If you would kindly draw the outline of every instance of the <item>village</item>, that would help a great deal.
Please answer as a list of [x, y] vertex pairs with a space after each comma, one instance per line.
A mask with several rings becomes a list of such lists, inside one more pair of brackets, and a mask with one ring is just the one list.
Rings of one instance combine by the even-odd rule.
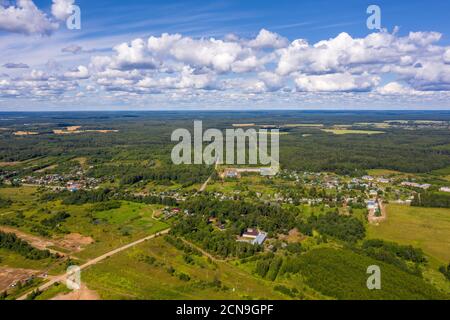
[[[387, 219], [386, 204], [391, 203], [410, 205], [415, 195], [419, 192], [435, 188], [441, 192], [450, 192], [450, 187], [444, 186], [434, 186], [429, 183], [394, 175], [371, 175], [367, 174], [357, 177], [326, 172], [318, 172], [282, 170], [276, 176], [266, 175], [266, 168], [251, 167], [249, 168], [220, 168], [216, 177], [210, 183], [210, 188], [205, 183], [205, 190], [177, 188], [135, 190], [132, 194], [138, 197], [154, 197], [175, 199], [179, 203], [203, 195], [222, 201], [228, 201], [244, 199], [272, 205], [284, 206], [320, 208], [337, 210], [340, 214], [350, 215], [353, 209], [364, 209], [366, 218], [369, 223], [377, 225]], [[73, 192], [98, 189], [103, 186], [104, 180], [88, 176], [87, 172], [80, 168], [69, 173], [35, 174], [29, 174], [21, 177], [20, 172], [9, 172], [9, 176], [3, 176], [3, 184], [31, 186], [39, 187], [57, 192], [66, 190]], [[263, 245], [268, 238], [268, 233], [254, 226], [243, 230], [236, 238], [236, 242], [244, 242], [256, 245]], [[158, 220], [167, 221], [182, 215], [190, 216], [191, 212], [176, 207], [166, 206], [161, 212]], [[270, 192], [258, 191], [249, 193], [249, 187], [240, 188], [240, 181], [249, 177], [256, 180], [256, 185], [267, 185]], [[218, 231], [227, 231], [227, 223], [212, 216], [207, 219], [209, 224]], [[235, 185], [232, 189], [217, 190], [214, 186], [225, 184]]]

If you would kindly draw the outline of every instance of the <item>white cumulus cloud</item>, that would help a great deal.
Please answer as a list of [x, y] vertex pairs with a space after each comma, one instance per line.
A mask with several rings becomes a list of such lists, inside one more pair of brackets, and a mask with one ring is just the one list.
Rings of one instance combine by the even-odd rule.
[[317, 75], [311, 76], [301, 75], [295, 78], [295, 82], [298, 90], [302, 91], [321, 92], [337, 92], [360, 91], [369, 91], [379, 83], [379, 77], [375, 76], [357, 76], [346, 73], [337, 73], [335, 74]]
[[55, 17], [59, 20], [64, 20], [69, 17], [72, 13], [72, 6], [74, 5], [75, 1], [76, 0], [53, 0], [53, 3], [51, 7], [51, 11], [54, 17]]
[[0, 30], [9, 32], [27, 34], [27, 35], [34, 34], [40, 34], [42, 35], [51, 33], [59, 27], [58, 23], [53, 22], [45, 13], [38, 9], [32, 0], [17, 0], [16, 5], [0, 5]]

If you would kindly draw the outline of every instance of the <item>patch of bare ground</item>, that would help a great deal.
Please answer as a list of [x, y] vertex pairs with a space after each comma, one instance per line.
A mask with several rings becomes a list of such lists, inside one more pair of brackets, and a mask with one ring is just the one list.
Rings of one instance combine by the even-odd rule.
[[284, 235], [282, 234], [278, 236], [279, 239], [291, 243], [300, 242], [304, 240], [305, 238], [305, 236], [299, 232], [300, 231], [296, 228], [292, 228], [288, 233], [288, 235]]
[[26, 131], [17, 131], [13, 133], [14, 135], [19, 136], [37, 135], [39, 134], [38, 132]]
[[0, 231], [8, 233], [14, 233], [18, 237], [26, 241], [36, 248], [42, 250], [48, 250], [53, 253], [57, 253], [62, 256], [65, 256], [66, 254], [50, 248], [55, 247], [59, 247], [67, 250], [71, 252], [78, 252], [82, 250], [84, 246], [88, 245], [94, 242], [93, 238], [76, 233], [67, 234], [63, 238], [55, 239], [47, 239], [26, 233], [17, 229], [9, 227], [4, 226], [0, 226]]
[[0, 167], [14, 166], [19, 164], [22, 162], [0, 162]]
[[233, 127], [251, 127], [255, 126], [255, 123], [244, 123], [240, 124], [232, 124]]
[[81, 126], [70, 126], [72, 127], [68, 127], [64, 130], [65, 129], [55, 129], [54, 128], [53, 133], [57, 135], [72, 134], [84, 133], [89, 132], [106, 133], [119, 132], [118, 130], [112, 129], [100, 129], [96, 130], [94, 129], [84, 130], [80, 130], [81, 128]]
[[26, 241], [36, 248], [42, 250], [49, 249], [47, 248], [55, 245], [55, 243], [50, 240], [46, 239], [26, 233], [12, 227], [0, 226], [0, 231], [2, 231], [6, 233], [13, 233], [18, 237], [21, 239]]
[[72, 233], [65, 235], [62, 239], [57, 241], [57, 245], [70, 250], [71, 251], [78, 252], [82, 250], [84, 246], [88, 245], [94, 242], [94, 240], [90, 237], [84, 236], [78, 233]]
[[0, 293], [10, 288], [11, 286], [19, 281], [24, 281], [28, 279], [33, 276], [40, 275], [41, 271], [29, 269], [12, 268], [4, 267], [0, 267]]
[[100, 300], [100, 296], [98, 295], [96, 291], [89, 289], [86, 285], [82, 283], [80, 289], [78, 290], [74, 290], [68, 293], [63, 294], [59, 294], [57, 295], [53, 298], [50, 300]]

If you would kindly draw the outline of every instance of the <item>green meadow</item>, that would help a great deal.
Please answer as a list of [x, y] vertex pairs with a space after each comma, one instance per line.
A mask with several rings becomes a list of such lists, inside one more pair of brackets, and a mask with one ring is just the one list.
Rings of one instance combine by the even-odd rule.
[[239, 299], [280, 299], [285, 298], [282, 294], [273, 290], [273, 283], [268, 281], [256, 278], [250, 274], [226, 262], [218, 261], [213, 261], [203, 256], [192, 256], [193, 261], [187, 263], [182, 252], [166, 242], [163, 238], [159, 237], [146, 242], [114, 256], [88, 269], [82, 274], [82, 278], [89, 288], [96, 291], [104, 299]]
[[426, 254], [438, 260], [441, 264], [448, 263], [450, 259], [450, 209], [442, 208], [413, 207], [393, 204], [387, 205], [387, 220], [377, 225], [368, 225], [368, 237], [388, 240], [397, 242], [401, 244], [409, 244], [423, 249]]

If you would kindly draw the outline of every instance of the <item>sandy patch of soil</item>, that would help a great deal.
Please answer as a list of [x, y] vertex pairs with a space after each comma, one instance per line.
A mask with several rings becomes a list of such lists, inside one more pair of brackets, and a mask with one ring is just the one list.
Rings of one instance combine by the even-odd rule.
[[71, 132], [79, 130], [81, 127], [82, 126], [70, 126], [65, 129], [70, 132]]
[[105, 129], [95, 130], [75, 130], [77, 129], [71, 130], [66, 130], [56, 129], [52, 131], [54, 132], [53, 133], [58, 135], [71, 134], [87, 133], [88, 132], [104, 133], [119, 132], [119, 130], [109, 130]]
[[83, 132], [93, 132], [102, 133], [106, 133], [119, 132], [119, 130], [108, 130], [104, 129], [106, 130], [86, 130]]
[[64, 257], [66, 254], [50, 248], [53, 247], [60, 247], [65, 249], [71, 252], [78, 252], [82, 250], [84, 246], [88, 245], [94, 242], [94, 241], [91, 237], [87, 237], [77, 233], [73, 233], [66, 235], [62, 238], [58, 239], [47, 239], [26, 233], [14, 228], [4, 226], [0, 226], [0, 231], [8, 233], [14, 233], [18, 237], [28, 242], [34, 247], [38, 249], [44, 250], [46, 249], [54, 253], [57, 253]]
[[84, 236], [80, 234], [76, 233], [70, 233], [72, 234], [65, 235], [63, 239], [57, 241], [58, 246], [69, 249], [71, 251], [78, 252], [82, 250], [84, 246], [88, 245], [94, 242], [94, 240], [90, 237]]
[[10, 166], [14, 166], [19, 164], [22, 162], [0, 162], [0, 166], [5, 166], [3, 167]]
[[26, 241], [32, 245], [34, 247], [38, 249], [43, 250], [47, 249], [47, 248], [55, 245], [55, 243], [54, 242], [40, 237], [25, 233], [17, 229], [9, 227], [4, 226], [0, 226], [0, 231], [2, 231], [8, 233], [12, 233], [16, 234], [16, 236]]
[[14, 135], [19, 136], [37, 135], [38, 135], [38, 132], [26, 131], [17, 131], [13, 133]]
[[243, 123], [241, 124], [232, 124], [233, 127], [252, 127], [256, 125], [253, 123]]
[[0, 267], [0, 292], [4, 291], [10, 288], [10, 286], [18, 281], [24, 281], [31, 277], [31, 276], [35, 276], [41, 273], [41, 272], [37, 270], [25, 269], [14, 268]]
[[50, 300], [100, 300], [100, 296], [98, 295], [96, 291], [88, 289], [86, 285], [82, 283], [81, 286], [80, 290], [75, 290], [65, 294], [59, 294]]

